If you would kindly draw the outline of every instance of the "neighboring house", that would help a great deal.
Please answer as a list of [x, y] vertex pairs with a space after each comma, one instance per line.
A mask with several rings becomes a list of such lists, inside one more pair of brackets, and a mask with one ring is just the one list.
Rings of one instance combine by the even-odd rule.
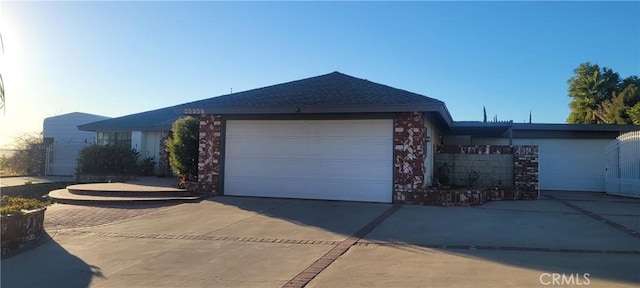
[[153, 157], [156, 162], [156, 174], [170, 174], [169, 170], [164, 145], [173, 124], [182, 115], [178, 110], [179, 105], [125, 116], [110, 119], [86, 124], [78, 126], [78, 129], [85, 131], [93, 131], [98, 144], [115, 144], [129, 146], [140, 153], [141, 157]]
[[[537, 147], [510, 150], [514, 155], [511, 165], [522, 167], [536, 166], [528, 187], [538, 190], [538, 159], [540, 163], [540, 189], [604, 191], [603, 146], [622, 132], [637, 130], [638, 126], [618, 125], [590, 125], [454, 122], [443, 101], [335, 72], [329, 74], [216, 97], [166, 108], [83, 125], [79, 129], [98, 132], [98, 138], [130, 141], [131, 145], [140, 142], [135, 134], [147, 131], [168, 131], [173, 121], [184, 114], [194, 115], [200, 120], [199, 181], [194, 189], [207, 193], [230, 195], [387, 202], [393, 202], [407, 193], [431, 185], [434, 178], [434, 159], [437, 147], [444, 144], [467, 145], [539, 145], [539, 160]], [[152, 144], [163, 152], [162, 141]], [[515, 183], [526, 181], [516, 174]]]
[[102, 120], [109, 119], [109, 117], [77, 112], [67, 114], [49, 117], [44, 119], [43, 124], [43, 135], [47, 150], [46, 155], [45, 174], [50, 175], [61, 175], [65, 176], [74, 174], [76, 169], [78, 153], [80, 149], [89, 144], [95, 143], [95, 133], [88, 132], [79, 130], [76, 126], [87, 123]]

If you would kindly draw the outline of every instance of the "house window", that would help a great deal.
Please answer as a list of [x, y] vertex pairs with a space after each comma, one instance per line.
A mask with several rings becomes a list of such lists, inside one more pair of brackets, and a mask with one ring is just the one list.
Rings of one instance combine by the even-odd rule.
[[97, 143], [100, 145], [114, 145], [131, 146], [131, 132], [97, 132]]

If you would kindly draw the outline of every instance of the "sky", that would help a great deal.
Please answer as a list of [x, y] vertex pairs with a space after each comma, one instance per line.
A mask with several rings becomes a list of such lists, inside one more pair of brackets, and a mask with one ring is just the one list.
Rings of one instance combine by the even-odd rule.
[[217, 96], [325, 74], [335, 71], [443, 100], [455, 121], [482, 120], [484, 105], [490, 120], [495, 114], [499, 120], [528, 121], [530, 110], [535, 123], [565, 123], [568, 113], [567, 81], [576, 67], [587, 61], [611, 68], [623, 77], [640, 74], [640, 2], [237, 2], [21, 2], [1, 1], [0, 6], [0, 29], [5, 51], [0, 56], [0, 73], [5, 81], [6, 111], [0, 113], [0, 147], [9, 147], [16, 136], [42, 131], [43, 118], [74, 112], [80, 112], [117, 117]]

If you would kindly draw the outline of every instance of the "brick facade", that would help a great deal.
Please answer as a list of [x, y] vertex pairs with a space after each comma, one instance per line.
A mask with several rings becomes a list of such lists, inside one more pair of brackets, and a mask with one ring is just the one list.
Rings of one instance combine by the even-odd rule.
[[406, 194], [423, 188], [424, 183], [424, 163], [426, 155], [424, 149], [425, 139], [425, 123], [424, 115], [420, 113], [415, 112], [413, 113], [397, 113], [394, 118], [394, 186], [393, 193], [394, 202], [403, 200], [406, 196]]
[[220, 176], [221, 170], [222, 119], [221, 115], [199, 115], [199, 147], [198, 182], [190, 185], [189, 189], [198, 193], [220, 195], [222, 191], [220, 186], [221, 182]]
[[[537, 199], [538, 195], [538, 146], [464, 146], [450, 145], [436, 147], [436, 155], [450, 154], [463, 156], [467, 155], [471, 159], [476, 159], [472, 156], [481, 155], [512, 155], [513, 187], [487, 187], [458, 189], [444, 188], [436, 188], [418, 189], [411, 187], [399, 190], [397, 185], [394, 194], [394, 202], [399, 203], [417, 204], [421, 205], [464, 206], [482, 205], [486, 200], [508, 200]], [[422, 175], [413, 175], [417, 178]], [[408, 178], [408, 174], [403, 176]]]
[[538, 185], [539, 179], [538, 146], [530, 146], [513, 146], [514, 162], [514, 176], [515, 186], [520, 190], [522, 199], [536, 199], [538, 196], [539, 187]]
[[[501, 187], [487, 187], [466, 191], [445, 191], [441, 189], [425, 189], [425, 140], [425, 119], [423, 113], [398, 113], [394, 115], [393, 194], [393, 203], [399, 203], [432, 204], [436, 202], [445, 205], [481, 205], [485, 199], [536, 199], [538, 194], [538, 146], [436, 146], [436, 153], [461, 154], [493, 154], [497, 155], [506, 154], [513, 154], [514, 186], [508, 189]], [[198, 183], [188, 183], [189, 190], [200, 193], [216, 195], [222, 194], [221, 187], [221, 165], [222, 159], [221, 149], [223, 138], [221, 115], [199, 115], [199, 150]], [[429, 192], [434, 195], [422, 195]]]

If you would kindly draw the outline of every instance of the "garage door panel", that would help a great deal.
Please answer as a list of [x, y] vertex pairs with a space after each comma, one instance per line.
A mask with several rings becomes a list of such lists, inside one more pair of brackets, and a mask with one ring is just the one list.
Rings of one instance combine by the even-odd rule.
[[[367, 182], [339, 181], [335, 179], [291, 179], [287, 177], [279, 178], [266, 178], [254, 177], [249, 181], [245, 178], [237, 178], [233, 177], [227, 180], [232, 186], [225, 185], [225, 192], [228, 188], [233, 191], [245, 191], [240, 196], [271, 197], [296, 198], [305, 199], [339, 200], [348, 201], [362, 201], [364, 200], [374, 202], [389, 202], [388, 197], [375, 193], [375, 191], [386, 190], [390, 189], [389, 184], [384, 182], [376, 183]], [[324, 191], [322, 194], [318, 194], [314, 187], [323, 187]], [[265, 195], [265, 187], [268, 187], [268, 194]]]
[[[336, 159], [356, 159], [379, 160], [387, 160], [392, 153], [388, 140], [355, 141], [353, 140], [335, 139], [314, 141], [295, 139], [288, 140], [278, 139], [270, 139], [268, 140], [256, 138], [247, 139], [237, 138], [231, 138], [233, 147], [227, 147], [225, 152], [228, 157], [247, 157], [258, 158], [262, 157], [274, 159], [281, 158], [298, 158], [305, 159], [309, 158]], [[386, 150], [388, 153], [378, 153]], [[259, 149], [255, 148], [259, 145]]]
[[518, 145], [539, 145], [539, 187], [543, 190], [591, 191], [604, 191], [604, 147], [612, 140], [604, 139], [519, 139], [513, 142]]
[[[253, 158], [234, 158], [229, 160], [225, 168], [226, 173], [240, 177], [246, 177], [248, 181], [253, 177], [273, 177], [278, 178], [285, 177], [291, 177], [291, 175], [298, 175], [295, 177], [326, 179], [339, 179], [368, 180], [372, 181], [380, 179], [388, 183], [392, 178], [389, 172], [389, 163], [386, 161], [380, 161], [376, 162], [360, 160], [347, 162], [336, 160], [306, 160], [302, 162], [297, 159], [270, 159], [267, 161], [257, 161]], [[367, 169], [362, 169], [365, 164]]]
[[278, 197], [317, 199], [327, 199], [384, 202], [391, 202], [393, 145], [393, 122], [389, 119], [370, 120], [278, 120], [259, 121], [230, 120], [226, 123], [224, 191], [226, 195]]

